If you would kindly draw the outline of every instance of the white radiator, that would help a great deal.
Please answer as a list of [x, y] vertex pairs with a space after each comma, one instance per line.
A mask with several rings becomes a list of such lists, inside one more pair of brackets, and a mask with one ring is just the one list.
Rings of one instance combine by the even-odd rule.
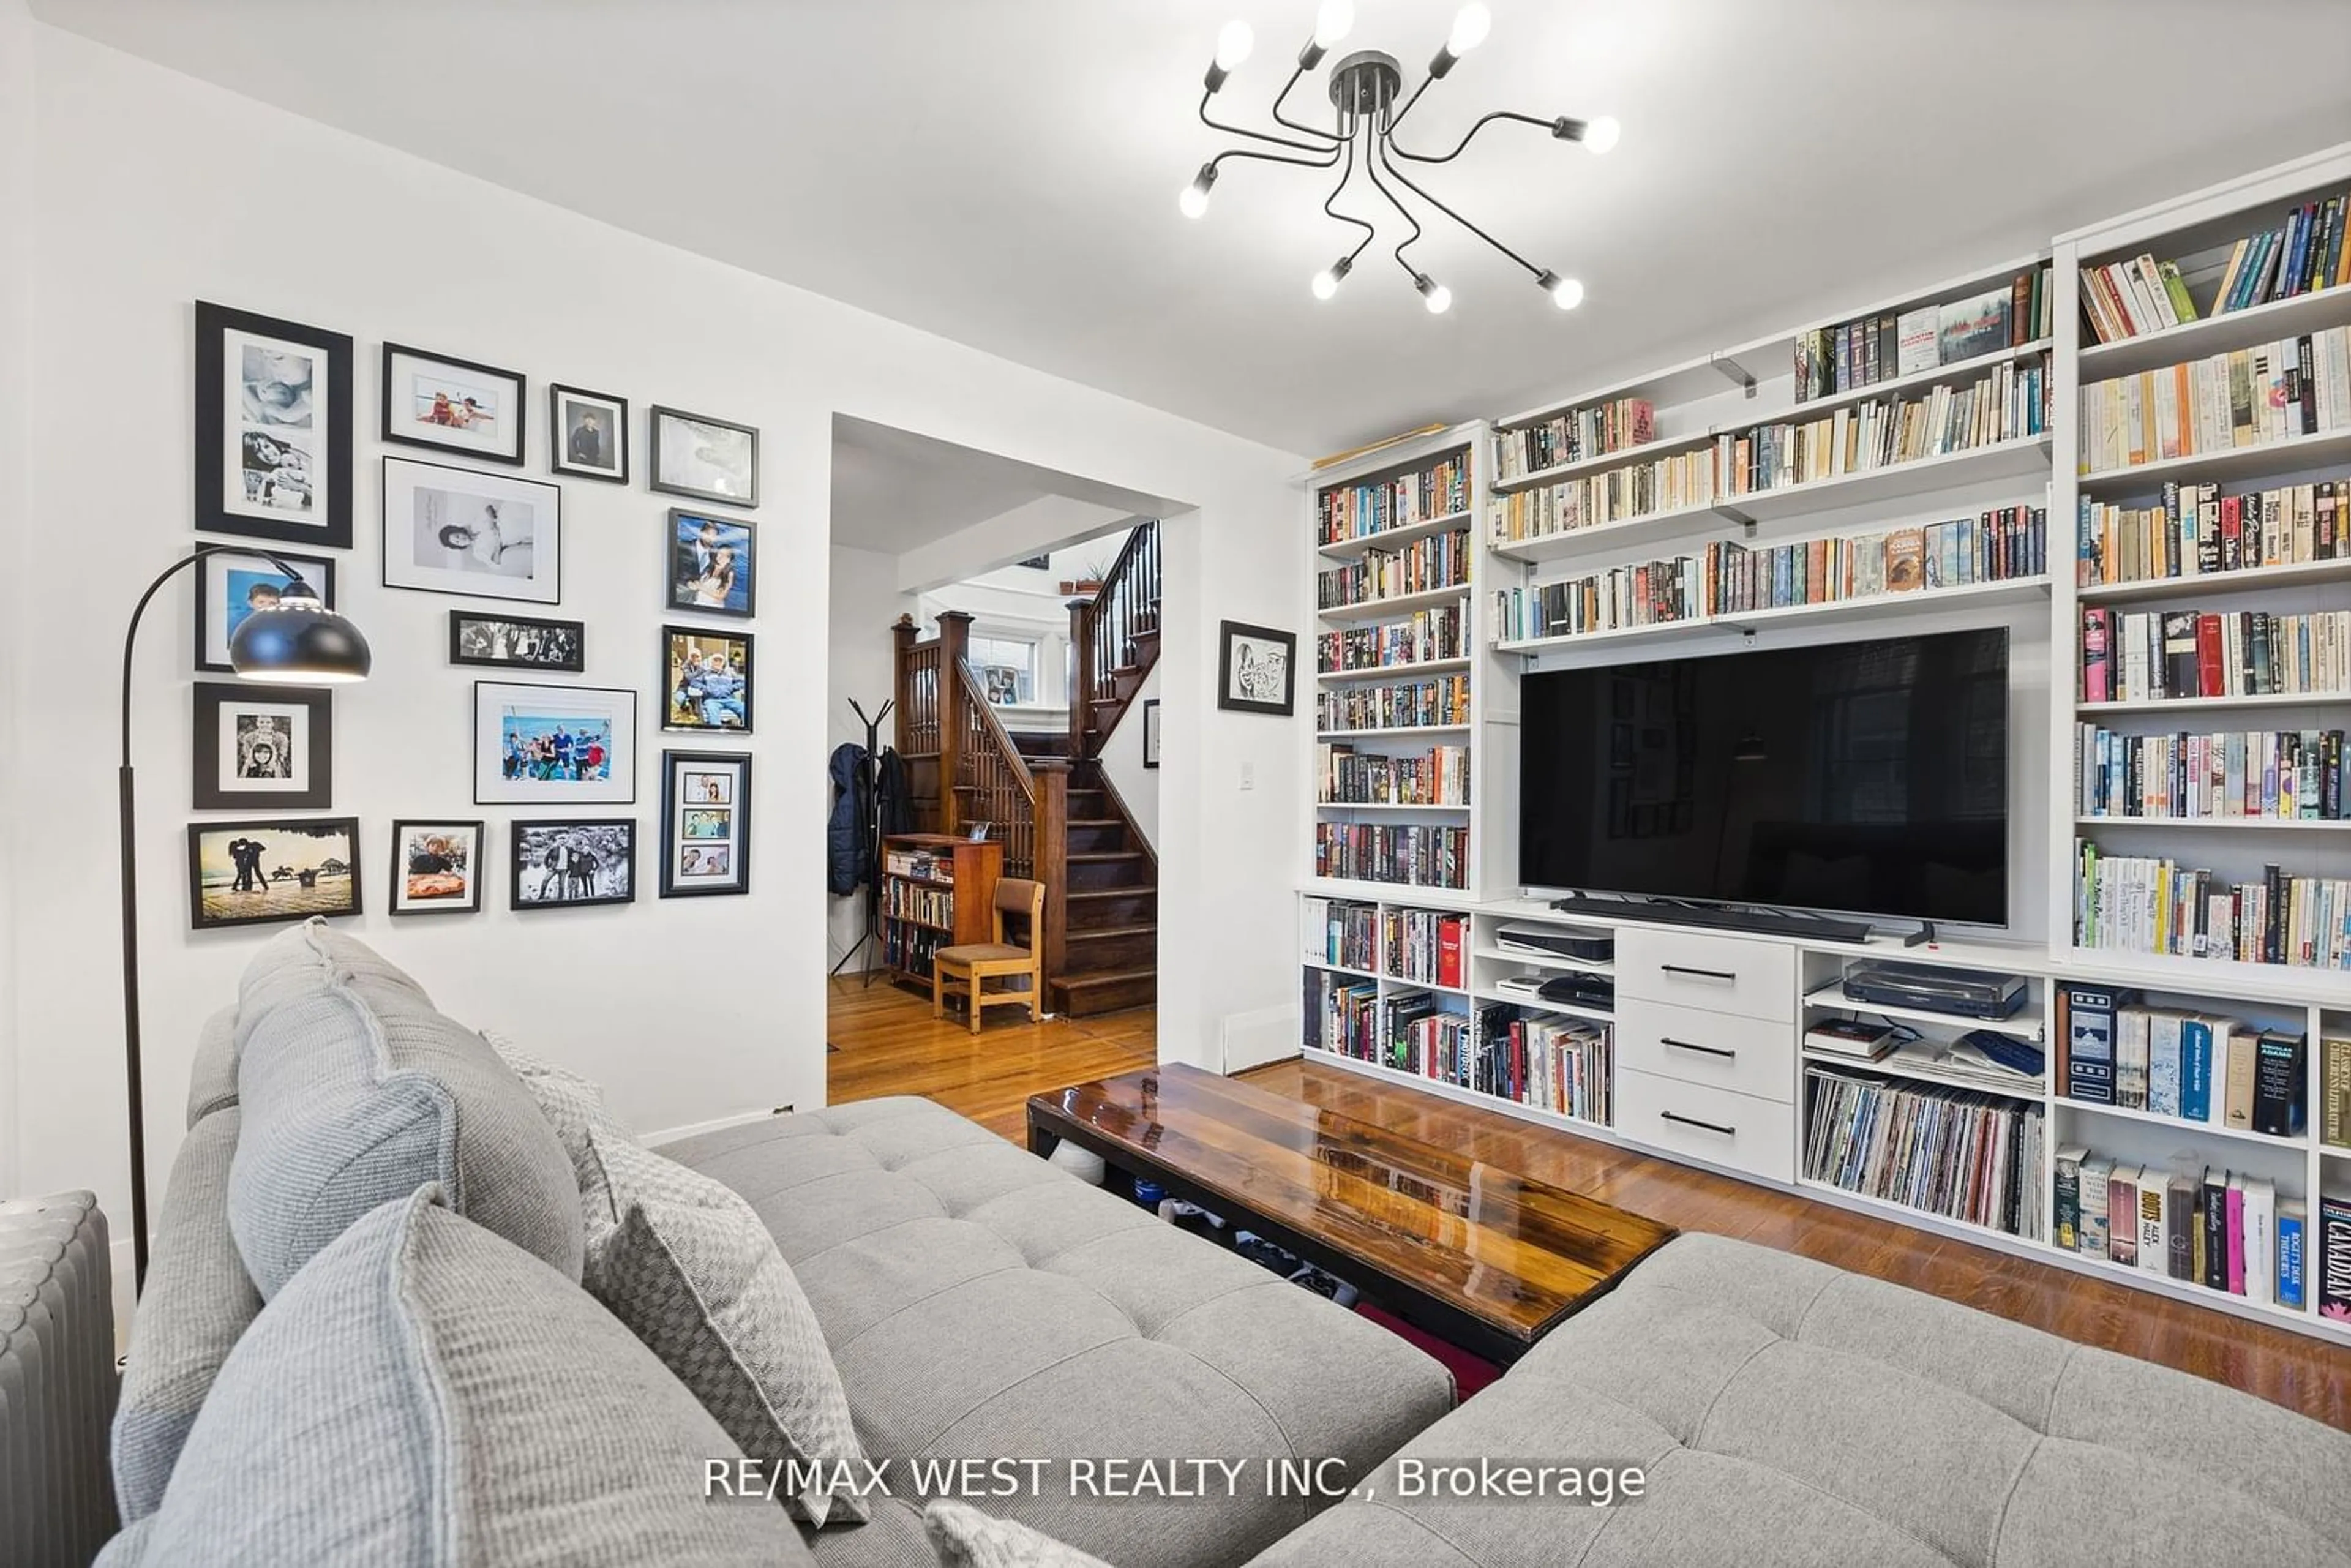
[[106, 1221], [90, 1192], [0, 1202], [0, 1563], [25, 1568], [88, 1564], [117, 1527], [107, 1448], [118, 1390], [110, 1266]]

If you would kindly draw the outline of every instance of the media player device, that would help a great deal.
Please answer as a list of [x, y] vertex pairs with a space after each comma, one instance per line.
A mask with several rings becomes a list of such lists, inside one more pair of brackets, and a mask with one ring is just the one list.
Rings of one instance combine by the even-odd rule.
[[2026, 1000], [2026, 983], [2022, 977], [1991, 972], [1872, 960], [1848, 965], [1841, 989], [1849, 1002], [1908, 1008], [1967, 1018], [2005, 1019], [2019, 1011]]

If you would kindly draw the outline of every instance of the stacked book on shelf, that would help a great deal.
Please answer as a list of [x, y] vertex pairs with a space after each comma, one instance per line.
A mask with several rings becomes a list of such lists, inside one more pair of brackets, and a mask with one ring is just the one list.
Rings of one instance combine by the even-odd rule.
[[2075, 841], [2074, 941], [2085, 949], [2338, 970], [2351, 968], [2351, 878], [2290, 873], [2274, 864], [2266, 865], [2259, 881], [2231, 882], [2220, 873], [2163, 857], [2115, 855], [2085, 837]]
[[2210, 612], [2186, 608], [2152, 612], [2123, 612], [2091, 606], [2082, 611], [2080, 702], [2088, 704], [2262, 696], [2320, 695], [2351, 694], [2351, 610], [2323, 611], [2305, 614], [2275, 614], [2265, 612]]
[[1360, 752], [1348, 744], [1319, 744], [1320, 803], [1334, 805], [1468, 805], [1470, 753], [1468, 747], [1440, 745], [1415, 757]]
[[1519, 1104], [1602, 1125], [1612, 1125], [1613, 1030], [1608, 1024], [1521, 1009], [1507, 1003], [1483, 1007], [1478, 1015], [1475, 1056], [1459, 1085]]
[[1549, 583], [1501, 591], [1495, 595], [1499, 638], [1505, 642], [1595, 632], [1774, 609], [1828, 604], [1907, 592], [2036, 577], [2045, 574], [2045, 510], [2016, 506], [1952, 521], [1851, 536], [1829, 537], [1758, 548], [1726, 540], [1708, 545], [1702, 554], [1685, 554]]
[[2351, 1037], [2326, 1037], [2321, 1040], [2319, 1076], [2319, 1132], [2321, 1144], [2332, 1149], [2351, 1149]]
[[1317, 700], [1317, 730], [1323, 733], [1375, 728], [1418, 727], [1467, 725], [1469, 716], [1469, 679], [1465, 673], [1409, 682], [1354, 685], [1320, 692]]
[[1468, 915], [1437, 911], [1390, 909], [1382, 917], [1385, 958], [1384, 972], [1395, 978], [1456, 990], [1467, 986], [1467, 954], [1469, 927]]
[[[2220, 274], [2210, 311], [2215, 317], [2351, 282], [2351, 246], [2346, 243], [2346, 195], [2341, 194], [2291, 209], [2280, 226], [2237, 240]], [[2099, 342], [2109, 342], [2197, 320], [2199, 311], [2176, 262], [2145, 255], [2082, 270], [2084, 314]]]
[[2093, 476], [2121, 472], [2151, 463], [2270, 444], [2351, 427], [2351, 327], [2338, 327], [2128, 375], [2085, 383], [2080, 391], [2080, 472]]
[[1377, 984], [1368, 981], [1349, 981], [1310, 969], [1306, 974], [1306, 1046], [1366, 1062], [1380, 1061], [1380, 1000]]
[[884, 870], [889, 876], [952, 885], [954, 873], [952, 856], [904, 850], [891, 850], [884, 853]]
[[1378, 1061], [1395, 1071], [1426, 1077], [1444, 1076], [1440, 1069], [1463, 1060], [1469, 1052], [1474, 1021], [1465, 1013], [1447, 1010], [1437, 996], [1426, 991], [1395, 993], [1383, 999], [1379, 1006]]
[[2045, 1123], [2044, 1108], [2032, 1102], [1962, 1090], [1927, 1087], [1814, 1064], [1806, 1068], [1806, 1144], [1802, 1169], [1807, 1178], [1844, 1190], [2031, 1239], [2041, 1238], [2043, 1218], [2039, 1196]]
[[954, 894], [952, 885], [930, 886], [894, 874], [884, 879], [882, 898], [883, 913], [893, 919], [912, 921], [934, 926], [951, 927], [954, 923]]
[[1447, 455], [1416, 471], [1382, 479], [1320, 490], [1316, 497], [1317, 542], [1326, 545], [1366, 538], [1464, 512], [1469, 507], [1470, 475], [1468, 450], [1462, 449]]
[[2094, 724], [2077, 724], [2077, 816], [2182, 821], [2338, 821], [2346, 820], [2343, 774], [2345, 733], [2341, 730], [2266, 731], [2137, 735], [2116, 732]]
[[1301, 949], [1310, 962], [1370, 972], [1375, 966], [1378, 910], [1374, 904], [1309, 896], [1301, 902]]
[[1318, 673], [1328, 674], [1379, 670], [1458, 657], [1468, 653], [1467, 614], [1459, 606], [1437, 606], [1382, 624], [1322, 632], [1317, 638]]
[[2077, 531], [2077, 581], [2084, 586], [2215, 576], [2240, 570], [2351, 559], [2351, 478], [2225, 494], [2218, 484], [2165, 484], [2158, 505], [2136, 507], [2080, 498]]
[[1868, 316], [1798, 334], [1794, 346], [1794, 387], [1798, 402], [1833, 395], [1970, 361], [2051, 336], [2052, 289], [2046, 267], [2020, 273], [2009, 285], [1961, 298]]
[[1371, 549], [1359, 559], [1317, 573], [1317, 606], [1324, 610], [1351, 607], [1446, 587], [1466, 586], [1469, 577], [1471, 549], [1467, 528], [1416, 539], [1395, 551]]
[[1625, 451], [1656, 440], [1655, 410], [1650, 400], [1627, 397], [1566, 412], [1533, 424], [1495, 432], [1493, 439], [1496, 480], [1501, 482], [1514, 480], [1548, 468]]
[[1467, 888], [1468, 866], [1468, 830], [1465, 827], [1323, 822], [1316, 825], [1314, 874], [1319, 878], [1450, 889]]
[[2097, 1154], [2085, 1145], [2057, 1150], [2053, 1189], [2052, 1228], [2058, 1249], [2239, 1297], [2257, 1304], [2307, 1311], [2311, 1284], [2307, 1205], [2302, 1199], [2280, 1194], [2272, 1178], [2210, 1166], [2149, 1165]]
[[2053, 986], [2060, 1096], [2071, 1102], [2142, 1111], [2225, 1129], [2290, 1139], [2306, 1125], [2307, 1082], [2304, 1037], [2289, 1031], [2267, 1030], [2218, 1014], [2146, 1004], [2136, 992], [2085, 984]]

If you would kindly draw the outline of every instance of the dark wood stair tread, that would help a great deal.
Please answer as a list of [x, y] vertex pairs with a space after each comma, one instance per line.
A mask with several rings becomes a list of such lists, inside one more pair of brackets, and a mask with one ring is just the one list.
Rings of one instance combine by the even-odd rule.
[[1056, 977], [1052, 983], [1070, 990], [1098, 988], [1136, 982], [1148, 982], [1155, 979], [1155, 969], [1148, 967], [1133, 969], [1071, 974], [1066, 973]]
[[1108, 940], [1155, 935], [1156, 924], [1145, 923], [1142, 924], [1101, 926], [1097, 927], [1072, 927], [1065, 933], [1066, 939], [1071, 943], [1086, 940]]
[[1144, 858], [1140, 851], [1127, 850], [1110, 852], [1076, 852], [1069, 853], [1065, 858], [1071, 862], [1104, 862], [1140, 860]]

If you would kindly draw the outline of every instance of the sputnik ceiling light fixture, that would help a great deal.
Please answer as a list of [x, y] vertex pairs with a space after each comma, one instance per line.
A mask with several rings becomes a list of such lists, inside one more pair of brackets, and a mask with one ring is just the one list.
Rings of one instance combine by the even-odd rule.
[[1335, 210], [1360, 166], [1370, 183], [1412, 229], [1393, 253], [1432, 315], [1448, 310], [1453, 292], [1409, 261], [1405, 253], [1423, 237], [1423, 226], [1389, 183], [1410, 193], [1525, 269], [1562, 311], [1583, 300], [1583, 285], [1529, 261], [1431, 193], [1397, 166], [1397, 162], [1441, 165], [1458, 158], [1486, 125], [1508, 120], [1543, 128], [1558, 140], [1578, 142], [1595, 156], [1611, 151], [1622, 133], [1614, 119], [1538, 118], [1504, 110], [1479, 118], [1451, 151], [1436, 156], [1416, 153], [1396, 143], [1394, 132], [1432, 83], [1444, 78], [1490, 32], [1491, 12], [1480, 0], [1463, 5], [1418, 87], [1402, 98], [1404, 72], [1395, 57], [1374, 49], [1353, 53], [1332, 65], [1329, 91], [1335, 120], [1330, 130], [1285, 117], [1281, 106], [1301, 78], [1319, 68], [1330, 49], [1353, 29], [1354, 0], [1322, 0], [1311, 37], [1298, 55], [1294, 69], [1272, 105], [1272, 120], [1307, 141], [1218, 122], [1208, 114], [1211, 101], [1253, 50], [1254, 35], [1247, 21], [1230, 21], [1220, 31], [1198, 113], [1209, 128], [1285, 151], [1231, 148], [1203, 164], [1178, 201], [1186, 217], [1204, 216], [1223, 161], [1238, 158], [1341, 172], [1339, 183], [1322, 205], [1327, 215], [1363, 231], [1357, 245], [1311, 278], [1311, 290], [1320, 300], [1332, 298], [1378, 233], [1373, 223]]

